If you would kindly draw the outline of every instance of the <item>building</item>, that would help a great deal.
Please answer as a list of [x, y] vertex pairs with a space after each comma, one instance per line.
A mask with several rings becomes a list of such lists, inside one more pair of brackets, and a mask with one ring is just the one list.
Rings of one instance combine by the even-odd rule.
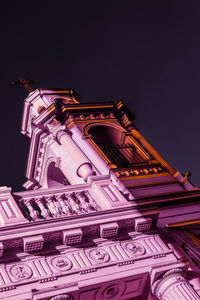
[[24, 103], [21, 132], [30, 139], [30, 148], [26, 172], [27, 181], [23, 184], [27, 191], [13, 193], [10, 187], [0, 187], [0, 299], [11, 300], [53, 300], [74, 299], [85, 300], [160, 299], [165, 300], [200, 299], [200, 191], [191, 184], [187, 177], [174, 170], [140, 133], [133, 124], [133, 116], [121, 100], [117, 103], [79, 103], [79, 98], [73, 90], [53, 90], [40, 89], [30, 92]]

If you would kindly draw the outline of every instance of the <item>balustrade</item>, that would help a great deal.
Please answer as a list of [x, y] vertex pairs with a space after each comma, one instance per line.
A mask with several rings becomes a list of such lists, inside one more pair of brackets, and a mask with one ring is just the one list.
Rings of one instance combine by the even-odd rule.
[[58, 218], [69, 216], [84, 214], [95, 212], [100, 210], [100, 208], [89, 192], [90, 191], [79, 191], [81, 192], [65, 193], [52, 195], [40, 197], [36, 197], [32, 199], [23, 199], [20, 201], [21, 205], [25, 206], [28, 212], [29, 217], [34, 221], [41, 219]]

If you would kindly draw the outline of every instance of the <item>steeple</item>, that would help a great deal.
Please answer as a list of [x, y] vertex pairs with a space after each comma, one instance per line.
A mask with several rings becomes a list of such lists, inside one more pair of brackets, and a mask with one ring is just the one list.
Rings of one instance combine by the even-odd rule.
[[30, 93], [25, 101], [22, 122], [22, 133], [30, 138], [31, 142], [26, 174], [28, 179], [24, 186], [28, 189], [32, 189], [47, 188], [53, 186], [60, 186], [68, 184], [82, 184], [88, 181], [90, 176], [108, 175], [115, 186], [131, 200], [135, 198], [167, 193], [188, 190], [193, 190], [193, 186], [180, 173], [175, 171], [166, 161], [150, 144], [141, 134], [134, 125], [133, 120], [134, 116], [126, 107], [121, 100], [116, 105], [111, 102], [90, 104], [86, 103], [83, 104], [79, 103], [79, 97], [72, 89], [66, 90], [50, 90], [40, 89]]
[[197, 280], [200, 271], [199, 240], [200, 229], [199, 224], [200, 212], [199, 203], [200, 193], [188, 180], [188, 173], [183, 176], [172, 167], [151, 145], [138, 130], [133, 122], [134, 116], [121, 100], [116, 104], [112, 102], [88, 103], [80, 102], [79, 96], [71, 89], [62, 90], [52, 89], [38, 89], [29, 93], [24, 103], [21, 132], [30, 139], [30, 146], [26, 172], [27, 181], [23, 184], [27, 191], [12, 193], [11, 188], [0, 187], [0, 298], [7, 300], [23, 299], [32, 300], [65, 299], [95, 300], [162, 299], [182, 300], [187, 299], [200, 299], [200, 285]]

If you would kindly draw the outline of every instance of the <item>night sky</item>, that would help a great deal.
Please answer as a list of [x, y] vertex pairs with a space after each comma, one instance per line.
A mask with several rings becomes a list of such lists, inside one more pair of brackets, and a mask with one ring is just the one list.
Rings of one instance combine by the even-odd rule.
[[18, 75], [22, 75], [26, 78], [37, 80], [32, 89], [41, 88], [73, 88], [81, 97], [82, 102], [118, 101], [122, 99], [134, 113], [136, 117], [135, 123], [142, 133], [173, 167], [183, 173], [189, 170], [192, 174], [191, 181], [200, 188], [199, 166], [200, 162], [200, 141], [199, 136], [200, 120], [199, 116], [200, 102], [200, 1], [151, 1], [94, 1], [44, 1], [9, 1], [1, 7], [0, 14], [1, 43], [0, 52], [1, 99], [0, 130], [1, 146], [0, 185], [12, 186], [13, 190], [22, 190], [21, 184], [25, 181], [25, 171], [29, 142], [20, 132], [20, 125], [24, 98], [28, 95], [23, 87], [11, 86], [11, 81], [16, 80]]

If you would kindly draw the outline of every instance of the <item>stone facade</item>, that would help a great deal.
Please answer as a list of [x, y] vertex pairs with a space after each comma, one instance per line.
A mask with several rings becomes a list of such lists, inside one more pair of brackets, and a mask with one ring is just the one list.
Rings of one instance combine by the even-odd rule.
[[30, 93], [24, 103], [21, 132], [31, 140], [26, 173], [27, 180], [24, 184], [26, 191], [13, 193], [11, 188], [0, 187], [0, 299], [11, 300], [59, 300], [63, 299], [96, 300], [110, 299], [117, 300], [139, 299], [148, 300], [200, 299], [200, 191], [190, 183], [187, 177], [174, 170], [138, 131], [133, 122], [134, 117], [120, 100], [116, 105], [109, 103], [79, 103], [79, 98], [73, 90], [51, 90], [39, 89]]

